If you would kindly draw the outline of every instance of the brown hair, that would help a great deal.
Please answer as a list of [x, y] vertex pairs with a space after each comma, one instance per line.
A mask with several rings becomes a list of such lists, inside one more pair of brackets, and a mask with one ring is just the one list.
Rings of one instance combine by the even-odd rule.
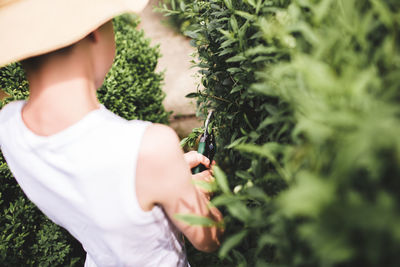
[[43, 62], [49, 57], [55, 55], [66, 55], [70, 52], [74, 45], [73, 43], [72, 45], [70, 45], [48, 53], [28, 58], [21, 61], [22, 67], [23, 67], [25, 71], [27, 71], [39, 68], [42, 62]]

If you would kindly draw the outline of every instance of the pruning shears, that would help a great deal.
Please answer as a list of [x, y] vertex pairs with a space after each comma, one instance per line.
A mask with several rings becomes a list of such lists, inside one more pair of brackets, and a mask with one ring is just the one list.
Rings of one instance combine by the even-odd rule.
[[[213, 114], [213, 111], [209, 111], [205, 124], [204, 128], [205, 128], [204, 132], [201, 137], [199, 143], [197, 152], [205, 156], [210, 160], [210, 165], [212, 161], [216, 151], [216, 146], [215, 139], [212, 128], [209, 129], [209, 125], [211, 118]], [[200, 164], [192, 169], [192, 173], [195, 174], [203, 171], [207, 169], [203, 164]]]

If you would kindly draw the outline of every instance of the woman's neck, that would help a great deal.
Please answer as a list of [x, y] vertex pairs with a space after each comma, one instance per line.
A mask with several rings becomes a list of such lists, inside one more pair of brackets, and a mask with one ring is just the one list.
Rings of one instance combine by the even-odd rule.
[[93, 73], [90, 66], [75, 61], [71, 58], [70, 60], [63, 60], [62, 62], [55, 60], [48, 62], [41, 66], [39, 70], [28, 72], [28, 76], [30, 91], [30, 96], [22, 112], [22, 117], [26, 126], [39, 135], [48, 136], [56, 133], [75, 123], [85, 116], [86, 114], [100, 106], [96, 96], [96, 86]]

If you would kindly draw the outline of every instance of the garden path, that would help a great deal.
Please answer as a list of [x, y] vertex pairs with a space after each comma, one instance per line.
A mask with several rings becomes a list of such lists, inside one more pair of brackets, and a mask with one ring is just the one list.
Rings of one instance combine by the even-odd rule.
[[194, 77], [197, 71], [195, 68], [191, 68], [191, 55], [195, 52], [194, 48], [189, 45], [189, 40], [166, 25], [161, 22], [166, 18], [161, 14], [152, 10], [158, 5], [158, 0], [151, 0], [146, 8], [141, 15], [141, 23], [139, 27], [144, 30], [146, 36], [151, 38], [151, 45], [159, 44], [162, 56], [159, 60], [156, 71], [165, 71], [165, 76], [163, 89], [166, 94], [164, 105], [167, 111], [173, 111], [171, 118], [170, 124], [178, 133], [182, 137], [186, 136], [194, 127], [198, 127], [203, 123], [195, 117], [196, 106], [193, 100], [184, 97], [185, 95], [196, 90], [199, 80]]

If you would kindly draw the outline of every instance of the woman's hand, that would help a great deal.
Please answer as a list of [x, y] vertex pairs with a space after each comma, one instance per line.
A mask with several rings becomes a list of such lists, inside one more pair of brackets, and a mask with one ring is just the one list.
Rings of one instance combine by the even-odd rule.
[[[143, 210], [147, 211], [152, 209], [156, 205], [162, 206], [164, 210], [173, 223], [188, 239], [197, 249], [206, 252], [211, 252], [216, 250], [219, 246], [221, 237], [224, 231], [221, 226], [223, 223], [223, 217], [219, 210], [214, 206], [210, 205], [207, 194], [202, 192], [198, 187], [205, 184], [205, 181], [211, 180], [211, 172], [208, 170], [196, 175], [191, 174], [189, 166], [193, 167], [201, 163], [208, 167], [210, 166], [209, 160], [195, 152], [191, 152], [184, 154], [180, 145], [180, 141], [174, 130], [164, 125], [156, 124], [148, 126], [141, 142], [141, 147], [137, 161], [136, 178], [136, 193], [139, 203]], [[209, 226], [191, 225], [176, 217], [177, 214], [187, 215], [190, 214], [208, 218], [214, 221], [215, 225]], [[199, 180], [196, 187], [194, 179], [199, 179]]]
[[209, 166], [210, 162], [208, 158], [201, 154], [196, 151], [190, 151], [186, 153], [185, 152], [184, 157], [185, 161], [187, 162], [190, 168], [193, 168], [200, 164], [202, 164], [208, 168], [209, 168]]
[[[191, 151], [184, 154], [184, 158], [185, 160], [188, 164], [190, 168], [191, 169], [199, 165], [199, 164], [203, 164], [205, 167], [210, 168], [199, 173], [192, 175], [192, 179], [195, 181], [202, 181], [210, 183], [214, 181], [214, 177], [212, 177], [212, 173], [211, 166], [216, 164], [214, 160], [210, 167], [210, 164], [210, 160], [208, 158], [201, 154], [196, 151]], [[206, 195], [207, 199], [211, 199], [212, 192], [207, 191], [202, 188], [197, 187], [202, 193]]]

